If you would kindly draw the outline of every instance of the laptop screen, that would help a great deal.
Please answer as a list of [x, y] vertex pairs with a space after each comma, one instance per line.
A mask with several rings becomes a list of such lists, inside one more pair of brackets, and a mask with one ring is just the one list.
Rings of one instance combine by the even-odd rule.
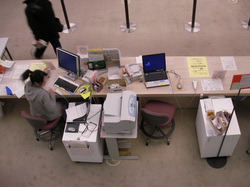
[[160, 53], [160, 54], [144, 55], [142, 57], [143, 64], [143, 68], [144, 72], [148, 72], [160, 70], [164, 70], [166, 69], [165, 60], [165, 53]]

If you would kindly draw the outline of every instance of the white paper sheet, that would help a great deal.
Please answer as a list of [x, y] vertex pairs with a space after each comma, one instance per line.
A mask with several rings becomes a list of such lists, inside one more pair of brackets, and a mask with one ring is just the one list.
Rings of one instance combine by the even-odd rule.
[[203, 79], [205, 80], [201, 80], [202, 86], [203, 91], [214, 91], [223, 90], [223, 86], [221, 80], [222, 79]]
[[23, 96], [24, 94], [24, 85], [23, 81], [19, 80], [13, 80], [13, 81], [7, 84], [7, 85], [11, 90], [13, 94], [14, 94], [19, 98]]
[[139, 56], [134, 58], [136, 58], [136, 63], [141, 64], [142, 64], [142, 55]]
[[0, 74], [0, 82], [1, 82], [4, 76], [4, 74]]
[[14, 71], [12, 78], [15, 79], [20, 79], [21, 76], [23, 72], [29, 68], [29, 65], [15, 65], [14, 68], [15, 68]]
[[107, 94], [107, 95], [106, 99], [104, 103], [104, 107], [105, 115], [120, 116], [121, 114], [121, 100], [122, 102], [121, 94], [117, 93], [111, 93]]
[[237, 68], [234, 58], [235, 57], [229, 56], [225, 57], [220, 57], [221, 59], [222, 65], [224, 70], [228, 70], [230, 71], [237, 70]]
[[87, 113], [87, 108], [86, 103], [84, 103], [73, 107], [71, 107], [67, 109], [66, 110], [67, 116], [67, 120], [68, 122], [73, 121], [73, 120], [83, 116]]
[[6, 68], [11, 68], [14, 63], [14, 61], [13, 61], [6, 60], [2, 62], [2, 66]]
[[0, 95], [7, 95], [6, 90], [6, 85], [2, 84], [0, 86]]

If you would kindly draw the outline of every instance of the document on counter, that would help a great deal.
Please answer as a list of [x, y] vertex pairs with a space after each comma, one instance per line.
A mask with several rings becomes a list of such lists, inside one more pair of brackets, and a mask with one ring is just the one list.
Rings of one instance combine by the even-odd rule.
[[6, 85], [2, 84], [0, 84], [0, 95], [7, 95], [6, 91], [5, 87], [6, 89]]
[[136, 58], [136, 63], [138, 64], [142, 64], [142, 55], [139, 56], [134, 58]]
[[44, 70], [47, 66], [45, 63], [41, 62], [39, 63], [31, 63], [29, 67], [29, 68], [31, 71], [38, 70], [44, 71]]
[[189, 72], [189, 76], [192, 77], [209, 77], [209, 72], [207, 64], [206, 57], [187, 57], [188, 68]]
[[0, 83], [2, 80], [4, 75], [2, 74], [0, 74]]
[[237, 68], [234, 57], [230, 56], [226, 56], [228, 57], [220, 57], [221, 59], [222, 65], [224, 70], [228, 70], [230, 71], [237, 70]]
[[237, 90], [241, 88], [242, 89], [249, 89], [250, 87], [250, 74], [237, 74], [239, 75], [234, 75], [232, 81], [231, 85], [230, 90]]
[[19, 98], [23, 96], [24, 94], [24, 84], [22, 80], [16, 80], [12, 81], [13, 82], [7, 84], [7, 85], [11, 90], [13, 94], [14, 94]]
[[203, 79], [205, 80], [201, 80], [202, 87], [203, 91], [216, 91], [223, 90], [223, 86], [221, 80], [222, 79]]
[[15, 65], [14, 68], [14, 72], [12, 78], [13, 79], [20, 79], [20, 78], [24, 71], [26, 71], [29, 67], [29, 65]]
[[0, 60], [2, 61], [1, 64], [3, 67], [7, 68], [11, 68], [13, 66], [14, 62], [15, 61], [11, 61], [7, 60], [4, 61]]
[[103, 49], [92, 49], [88, 50], [89, 63], [90, 62], [99, 61], [104, 60]]
[[14, 66], [10, 67], [12, 68], [5, 69], [4, 78], [11, 78], [14, 72]]

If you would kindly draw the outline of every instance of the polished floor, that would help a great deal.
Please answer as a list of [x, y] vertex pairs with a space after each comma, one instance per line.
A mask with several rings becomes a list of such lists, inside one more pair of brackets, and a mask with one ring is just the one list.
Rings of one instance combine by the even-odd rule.
[[[0, 186], [6, 187], [55, 186], [65, 187], [70, 186], [136, 187], [165, 186], [212, 186], [247, 187], [250, 183], [249, 175], [250, 171], [250, 157], [245, 151], [250, 148], [250, 129], [249, 120], [250, 98], [239, 102], [236, 112], [242, 134], [232, 156], [228, 157], [226, 165], [220, 169], [216, 169], [208, 165], [207, 160], [200, 157], [195, 125], [197, 107], [184, 110], [177, 109], [175, 116], [176, 128], [171, 138], [171, 143], [168, 147], [164, 141], [151, 141], [148, 147], [145, 146], [145, 136], [138, 130], [138, 138], [132, 141], [132, 155], [139, 156], [139, 160], [122, 160], [118, 166], [111, 166], [104, 160], [102, 164], [82, 163], [75, 163], [71, 161], [60, 139], [54, 143], [54, 151], [49, 151], [47, 143], [37, 142], [30, 127], [20, 115], [20, 111], [29, 109], [28, 102], [24, 99], [3, 100], [5, 104], [3, 108], [5, 116], [0, 122]], [[165, 0], [131, 0], [129, 7], [130, 22], [136, 23], [136, 31], [132, 33], [122, 33], [119, 26], [125, 22], [124, 7], [120, 0], [97, 0], [93, 1], [81, 0], [64, 0], [70, 22], [77, 24], [77, 30], [68, 34], [60, 33], [62, 46], [69, 51], [76, 52], [77, 46], [89, 46], [89, 48], [120, 48], [122, 56], [134, 56], [159, 52], [164, 52], [169, 56], [249, 56], [250, 46], [249, 40], [250, 32], [241, 27], [241, 21], [249, 19], [250, 0], [205, 0], [197, 2], [196, 20], [201, 26], [201, 30], [196, 33], [191, 33], [185, 30], [185, 24], [191, 21], [193, 1], [181, 0], [177, 1]], [[31, 43], [33, 39], [31, 31], [27, 25], [24, 13], [25, 4], [18, 0], [1, 0], [0, 13], [0, 37], [9, 37], [8, 48], [14, 60], [32, 59], [30, 52], [33, 50]], [[65, 23], [60, 1], [56, 0], [51, 0], [57, 17]], [[56, 57], [50, 45], [42, 58], [49, 59]]]

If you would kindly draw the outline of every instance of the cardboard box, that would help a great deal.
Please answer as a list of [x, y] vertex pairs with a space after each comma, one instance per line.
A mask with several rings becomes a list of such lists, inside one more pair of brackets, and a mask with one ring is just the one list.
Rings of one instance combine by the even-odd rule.
[[126, 89], [126, 83], [124, 79], [117, 79], [113, 80], [108, 80], [107, 84], [108, 92], [112, 93], [115, 92], [125, 91]]

